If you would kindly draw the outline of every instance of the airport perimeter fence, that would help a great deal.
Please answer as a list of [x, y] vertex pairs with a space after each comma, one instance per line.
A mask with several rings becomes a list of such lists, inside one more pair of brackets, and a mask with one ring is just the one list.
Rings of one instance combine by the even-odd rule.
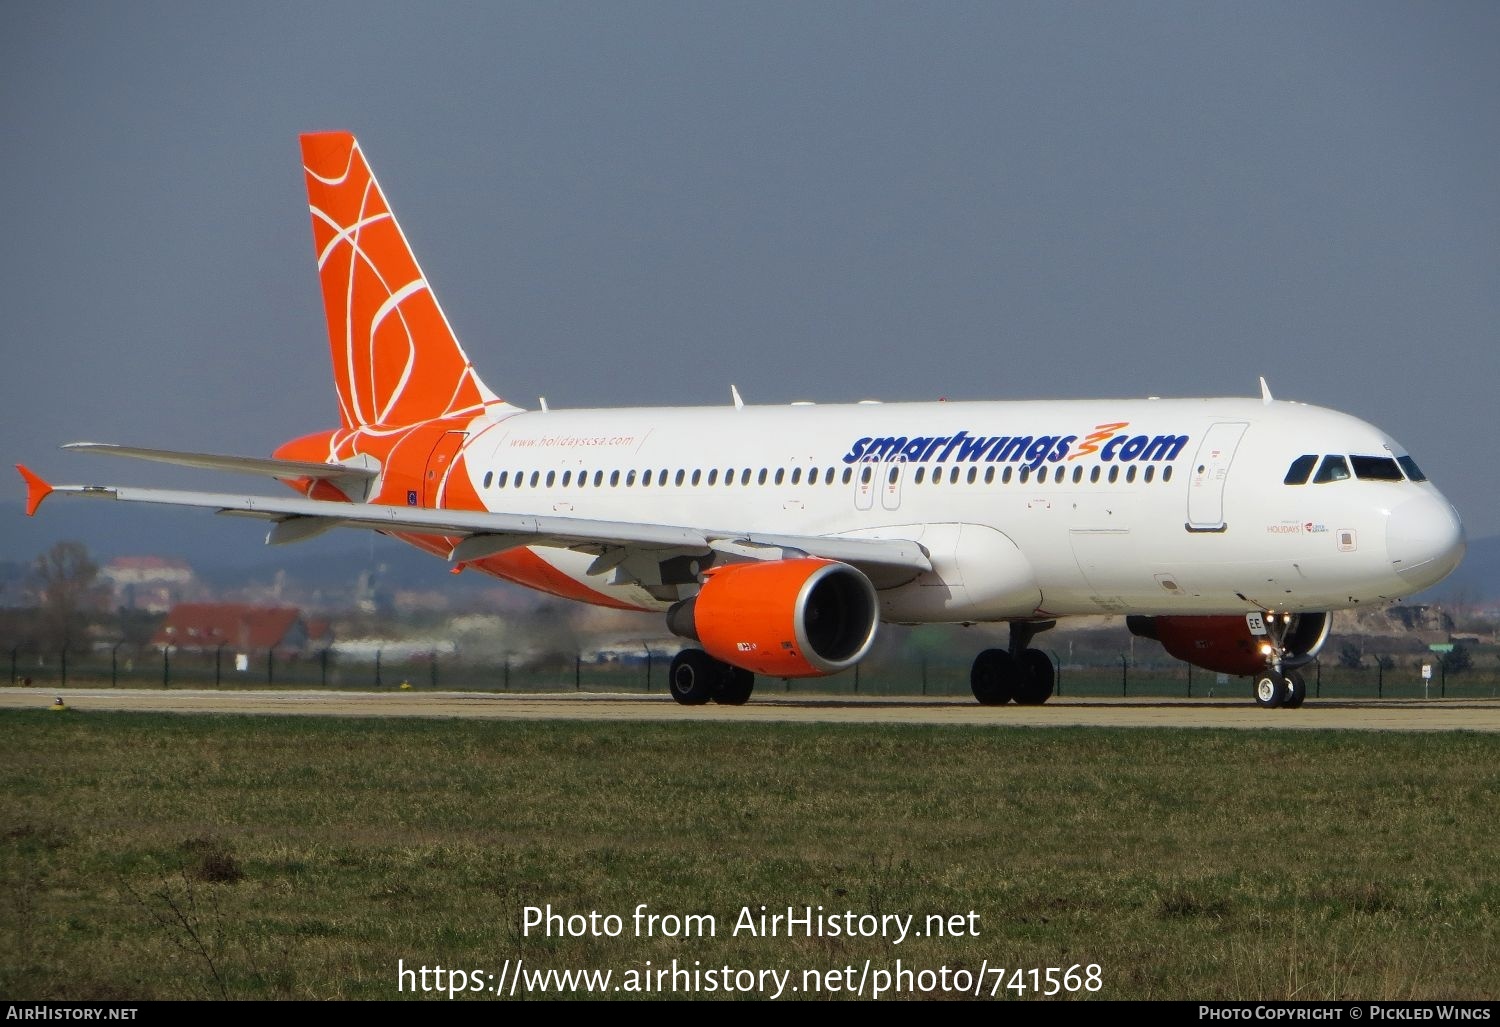
[[[321, 688], [357, 691], [380, 690], [625, 693], [665, 695], [673, 651], [652, 651], [636, 657], [600, 660], [577, 653], [524, 658], [456, 653], [415, 655], [400, 647], [359, 657], [328, 650], [310, 653], [274, 650], [240, 654], [224, 649], [201, 651], [121, 644], [84, 651], [53, 652], [30, 641], [0, 641], [0, 666], [10, 684], [46, 687], [225, 688]], [[1301, 669], [1311, 698], [1500, 698], [1500, 664], [1489, 654], [1461, 672], [1450, 673], [1436, 654], [1425, 657], [1406, 652], [1391, 656], [1394, 666], [1380, 666], [1372, 654], [1363, 668], [1346, 668], [1321, 660]], [[1167, 658], [1134, 660], [1128, 653], [1067, 661], [1045, 647], [1058, 667], [1056, 694], [1064, 697], [1249, 698], [1251, 679], [1216, 674]], [[798, 679], [758, 678], [755, 695], [825, 695], [969, 697], [970, 651], [945, 653], [874, 653], [857, 667], [832, 677]], [[1431, 679], [1423, 680], [1420, 663], [1431, 667]]]

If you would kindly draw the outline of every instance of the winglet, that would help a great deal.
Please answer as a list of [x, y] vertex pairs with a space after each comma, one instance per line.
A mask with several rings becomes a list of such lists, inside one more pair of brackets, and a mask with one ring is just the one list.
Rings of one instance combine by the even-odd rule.
[[1263, 404], [1268, 405], [1274, 400], [1265, 377], [1260, 375], [1259, 381], [1261, 392], [1261, 396]]
[[28, 493], [26, 510], [27, 516], [34, 516], [36, 510], [44, 499], [54, 490], [53, 486], [23, 465], [17, 464], [17, 469], [27, 484]]

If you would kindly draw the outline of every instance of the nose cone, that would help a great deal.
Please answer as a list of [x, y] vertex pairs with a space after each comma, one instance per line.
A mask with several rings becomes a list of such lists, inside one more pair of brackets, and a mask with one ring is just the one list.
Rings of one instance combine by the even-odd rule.
[[1387, 523], [1387, 550], [1395, 572], [1416, 591], [1436, 584], [1457, 567], [1466, 550], [1465, 534], [1457, 512], [1441, 495], [1433, 493], [1410, 499], [1393, 510]]

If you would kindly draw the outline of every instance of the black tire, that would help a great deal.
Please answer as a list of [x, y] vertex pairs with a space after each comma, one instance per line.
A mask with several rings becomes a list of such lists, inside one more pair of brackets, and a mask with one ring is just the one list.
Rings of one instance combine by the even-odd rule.
[[977, 655], [971, 670], [971, 689], [975, 698], [980, 704], [989, 706], [1004, 705], [1014, 698], [1019, 669], [1015, 661], [1006, 650], [988, 649]]
[[751, 671], [725, 664], [719, 687], [713, 701], [719, 704], [736, 706], [745, 704], [752, 694], [755, 682], [755, 676]]
[[1283, 708], [1296, 709], [1302, 706], [1306, 698], [1307, 690], [1305, 681], [1300, 673], [1294, 669], [1286, 673], [1287, 687], [1287, 696], [1283, 703]]
[[1055, 669], [1049, 656], [1039, 649], [1029, 648], [1022, 652], [1019, 659], [1018, 675], [1014, 698], [1018, 705], [1039, 705], [1044, 703], [1052, 696], [1055, 686]]
[[1278, 708], [1284, 705], [1288, 696], [1288, 686], [1286, 677], [1279, 672], [1268, 670], [1257, 676], [1255, 680], [1255, 702], [1263, 708]]
[[674, 700], [680, 704], [692, 706], [705, 704], [713, 698], [718, 687], [724, 665], [699, 649], [685, 649], [678, 653], [672, 662], [669, 674], [669, 689]]

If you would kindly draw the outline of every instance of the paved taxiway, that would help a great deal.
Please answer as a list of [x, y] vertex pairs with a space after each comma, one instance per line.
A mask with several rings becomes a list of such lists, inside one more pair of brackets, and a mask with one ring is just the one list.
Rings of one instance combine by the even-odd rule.
[[69, 688], [64, 690], [0, 686], [0, 708], [46, 709], [60, 696], [72, 710], [367, 717], [415, 717], [522, 720], [778, 722], [948, 724], [979, 726], [1056, 726], [1310, 729], [1315, 730], [1500, 731], [1500, 699], [1310, 700], [1301, 710], [1261, 710], [1248, 699], [1055, 698], [1043, 706], [986, 708], [961, 698], [788, 696], [765, 691], [744, 707], [682, 707], [666, 696], [576, 693], [368, 692], [304, 690], [246, 690]]

